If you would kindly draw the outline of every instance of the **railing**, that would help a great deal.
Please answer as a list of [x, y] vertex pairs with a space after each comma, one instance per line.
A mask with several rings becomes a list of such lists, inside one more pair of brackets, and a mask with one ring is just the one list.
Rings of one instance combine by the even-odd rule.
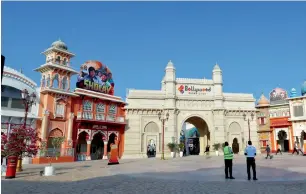
[[68, 61], [53, 59], [49, 59], [45, 62], [48, 63], [54, 63], [59, 65], [70, 66], [70, 63], [66, 62]]
[[56, 149], [52, 148], [49, 148], [45, 151], [39, 150], [37, 156], [40, 157], [57, 157], [68, 156], [72, 156], [73, 158], [74, 154], [74, 148], [60, 148]]
[[104, 121], [115, 122], [119, 123], [123, 123], [125, 122], [125, 118], [121, 116], [116, 117], [116, 116], [111, 115], [107, 115], [103, 113], [98, 113], [94, 114], [91, 112], [83, 112], [83, 118], [82, 116], [82, 112], [78, 112], [77, 115], [77, 119], [80, 120], [89, 120]]

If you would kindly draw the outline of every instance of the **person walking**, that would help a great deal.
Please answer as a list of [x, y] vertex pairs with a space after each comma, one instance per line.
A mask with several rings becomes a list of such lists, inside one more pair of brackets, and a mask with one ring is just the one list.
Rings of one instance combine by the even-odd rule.
[[279, 152], [282, 156], [281, 148], [281, 145], [279, 143], [278, 148], [276, 154], [276, 156]]
[[297, 148], [298, 154], [298, 156], [300, 152], [301, 153], [303, 157], [304, 154], [302, 150], [300, 145], [298, 145], [298, 150]]
[[266, 147], [266, 150], [267, 154], [266, 158], [267, 160], [269, 156], [271, 160], [272, 158], [272, 156], [270, 154], [271, 150], [268, 144]]
[[[232, 168], [233, 162], [232, 164], [233, 156], [233, 152], [231, 148], [229, 146], [228, 142], [225, 142], [224, 153], [225, 169], [225, 179], [235, 179], [232, 175]], [[229, 174], [231, 176], [228, 176], [228, 172]]]
[[292, 156], [296, 151], [297, 155], [299, 155], [298, 149], [297, 148], [298, 146], [296, 142], [295, 141], [294, 149], [292, 153]]
[[245, 150], [245, 154], [247, 162], [247, 170], [248, 180], [252, 179], [251, 178], [250, 169], [252, 166], [253, 176], [253, 180], [258, 180], [256, 176], [256, 168], [255, 159], [256, 153], [256, 149], [253, 145], [252, 147], [252, 142], [250, 141], [248, 141], [248, 145]]

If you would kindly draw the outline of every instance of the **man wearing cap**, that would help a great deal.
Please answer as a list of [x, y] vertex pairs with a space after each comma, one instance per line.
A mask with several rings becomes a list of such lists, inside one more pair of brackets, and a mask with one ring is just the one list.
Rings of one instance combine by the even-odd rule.
[[255, 160], [256, 152], [256, 148], [253, 146], [251, 141], [248, 141], [248, 145], [245, 149], [245, 154], [247, 161], [247, 170], [248, 180], [252, 179], [251, 178], [250, 169], [252, 166], [253, 176], [253, 180], [259, 180], [256, 177], [256, 167]]
[[[235, 179], [232, 175], [232, 168], [233, 152], [231, 148], [230, 149], [228, 142], [225, 142], [224, 153], [225, 169], [225, 179]], [[229, 173], [230, 176], [228, 176], [228, 171]]]

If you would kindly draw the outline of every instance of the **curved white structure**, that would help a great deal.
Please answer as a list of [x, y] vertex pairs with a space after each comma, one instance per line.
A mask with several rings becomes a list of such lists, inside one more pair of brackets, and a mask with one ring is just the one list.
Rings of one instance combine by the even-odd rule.
[[[32, 105], [29, 110], [27, 119], [26, 124], [34, 129], [36, 126], [36, 121], [38, 112], [39, 100], [39, 93], [37, 90], [37, 84], [32, 80], [24, 75], [23, 73], [9, 67], [5, 66], [3, 72], [1, 99], [2, 103], [1, 104], [1, 133], [5, 133], [5, 134], [9, 133], [12, 128], [17, 127], [24, 124], [25, 110], [21, 96], [21, 90], [27, 89], [31, 95], [32, 91], [37, 95], [36, 102], [37, 103]], [[31, 163], [31, 160], [28, 158], [22, 161], [26, 163]]]

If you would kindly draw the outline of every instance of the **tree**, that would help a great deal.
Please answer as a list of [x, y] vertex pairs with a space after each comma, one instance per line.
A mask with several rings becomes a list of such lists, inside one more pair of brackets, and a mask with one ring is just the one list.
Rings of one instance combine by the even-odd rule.
[[62, 143], [64, 142], [65, 138], [63, 137], [54, 137], [53, 139], [52, 137], [52, 142], [51, 142], [53, 147], [51, 151], [51, 153], [49, 153], [49, 151], [47, 147], [47, 143], [46, 142], [42, 142], [41, 145], [40, 155], [44, 155], [48, 158], [50, 167], [52, 163], [52, 159], [55, 158], [57, 160], [60, 155], [60, 150], [59, 150]]
[[2, 156], [7, 157], [12, 156], [16, 156], [20, 157], [25, 156], [31, 157], [36, 155], [38, 151], [39, 147], [38, 148], [38, 143], [40, 139], [36, 130], [37, 129], [29, 128], [25, 128], [22, 126], [18, 128], [13, 128], [8, 137], [6, 134], [2, 134], [1, 139], [1, 148]]

